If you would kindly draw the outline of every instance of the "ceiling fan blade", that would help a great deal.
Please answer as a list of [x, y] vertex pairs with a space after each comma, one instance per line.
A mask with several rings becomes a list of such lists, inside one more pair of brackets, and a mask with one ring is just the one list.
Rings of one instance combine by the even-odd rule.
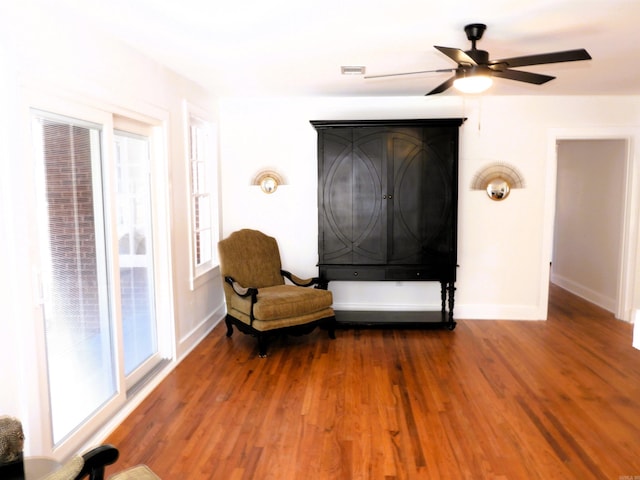
[[496, 71], [492, 71], [492, 76], [512, 80], [528, 83], [540, 85], [552, 80], [557, 77], [534, 73], [515, 70], [507, 69], [508, 70]]
[[454, 81], [457, 77], [453, 76], [426, 94], [424, 95], [427, 96], [437, 94], [443, 92], [453, 86]]
[[373, 75], [367, 75], [363, 77], [366, 79], [379, 78], [397, 76], [412, 75], [416, 74], [431, 73], [435, 73], [450, 72], [455, 71], [455, 68], [450, 68], [448, 69], [442, 69], [432, 70], [418, 71], [398, 73], [385, 74]]
[[477, 66], [477, 62], [461, 49], [448, 47], [434, 46], [437, 49], [459, 64], [468, 64], [473, 66]]
[[544, 54], [537, 54], [526, 56], [515, 57], [490, 61], [491, 65], [505, 64], [507, 68], [535, 65], [555, 63], [588, 60], [592, 58], [585, 49], [575, 49], [577, 50], [572, 50], [548, 53]]

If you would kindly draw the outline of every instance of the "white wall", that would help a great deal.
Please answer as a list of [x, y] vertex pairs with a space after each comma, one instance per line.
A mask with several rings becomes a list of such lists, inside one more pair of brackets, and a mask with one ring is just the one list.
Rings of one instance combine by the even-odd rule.
[[[13, 339], [5, 342], [0, 350], [0, 383], [3, 387], [0, 391], [0, 414], [18, 415], [21, 411], [21, 399], [19, 395], [10, 395], [9, 392], [20, 390], [20, 374], [28, 369], [27, 360], [20, 352], [20, 346], [23, 342], [23, 331], [20, 320], [25, 310], [19, 303], [14, 301], [14, 293], [11, 286], [16, 282], [23, 284], [29, 280], [24, 268], [20, 268], [20, 258], [24, 258], [24, 248], [15, 248], [24, 245], [15, 234], [15, 230], [12, 226], [15, 215], [15, 204], [12, 197], [14, 184], [21, 181], [16, 163], [12, 159], [19, 158], [19, 145], [12, 139], [13, 123], [10, 115], [2, 114], [0, 118], [0, 166], [2, 173], [0, 177], [0, 303], [2, 310], [0, 317], [0, 339]], [[15, 64], [11, 60], [7, 42], [0, 40], [0, 69], [3, 73], [0, 77], [0, 106], [3, 111], [16, 112], [18, 108], [15, 93], [17, 89], [17, 73]]]
[[552, 282], [614, 313], [617, 307], [625, 191], [624, 187], [627, 147], [626, 140], [566, 140], [558, 143], [556, 212], [552, 272]]
[[[456, 318], [546, 319], [551, 248], [548, 235], [552, 228], [548, 212], [554, 201], [554, 178], [549, 172], [556, 167], [548, 147], [549, 135], [557, 129], [596, 129], [640, 124], [640, 98], [636, 97], [473, 97], [443, 96], [424, 98], [293, 98], [259, 99], [226, 98], [220, 101], [223, 214], [223, 237], [241, 227], [259, 228], [276, 237], [280, 244], [285, 268], [306, 275], [317, 274], [317, 169], [316, 134], [309, 120], [468, 117], [461, 129], [458, 261], [459, 265], [455, 308]], [[337, 308], [410, 309], [433, 309], [439, 305], [439, 286], [431, 284], [368, 282], [335, 282], [330, 285]], [[483, 192], [469, 190], [473, 176], [483, 166], [498, 160], [515, 165], [524, 176], [526, 188], [514, 190], [505, 202], [490, 201]], [[289, 184], [269, 197], [249, 185], [253, 174], [265, 166], [275, 168], [287, 177]]]
[[[0, 319], [0, 337], [3, 341], [0, 356], [1, 371], [0, 414], [12, 414], [22, 419], [27, 433], [26, 453], [41, 454], [46, 442], [39, 438], [44, 417], [39, 415], [43, 394], [39, 379], [45, 373], [37, 370], [35, 360], [43, 347], [35, 326], [40, 317], [32, 288], [31, 251], [34, 237], [33, 214], [33, 183], [29, 175], [29, 124], [24, 115], [28, 108], [28, 96], [32, 91], [46, 97], [61, 97], [110, 112], [140, 114], [159, 119], [164, 128], [166, 157], [164, 189], [169, 215], [161, 220], [166, 222], [165, 239], [170, 251], [162, 268], [164, 281], [170, 284], [170, 298], [162, 298], [163, 312], [170, 314], [174, 331], [170, 369], [223, 317], [224, 309], [219, 273], [213, 270], [192, 292], [190, 284], [189, 255], [188, 173], [183, 120], [183, 99], [207, 111], [212, 119], [217, 120], [217, 106], [214, 98], [202, 88], [168, 70], [121, 44], [47, 11], [29, 7], [29, 2], [14, 2], [12, 9], [4, 12], [0, 19], [0, 106], [2, 113], [0, 124], [0, 155], [2, 159], [0, 245], [2, 252], [2, 267], [0, 271], [0, 292], [3, 310]], [[117, 425], [118, 418], [113, 418], [111, 426]]]

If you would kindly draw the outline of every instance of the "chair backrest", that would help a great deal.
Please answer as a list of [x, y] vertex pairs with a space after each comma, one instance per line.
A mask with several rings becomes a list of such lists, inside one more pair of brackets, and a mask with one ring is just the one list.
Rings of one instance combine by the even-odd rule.
[[0, 416], [0, 465], [6, 464], [20, 460], [22, 460], [24, 444], [24, 435], [21, 422], [17, 418], [5, 415]]
[[284, 279], [281, 273], [281, 260], [277, 241], [272, 237], [268, 236], [257, 230], [243, 229], [233, 233], [218, 243], [218, 248], [220, 260], [221, 273], [223, 277], [230, 276], [244, 287], [252, 287], [259, 288], [284, 284]]

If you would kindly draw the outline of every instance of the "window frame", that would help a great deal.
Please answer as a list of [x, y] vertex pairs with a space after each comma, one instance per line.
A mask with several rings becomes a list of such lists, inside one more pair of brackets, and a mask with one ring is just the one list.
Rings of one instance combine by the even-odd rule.
[[[152, 251], [151, 255], [153, 265], [154, 293], [153, 297], [154, 303], [155, 332], [156, 351], [132, 371], [125, 375], [123, 379], [125, 390], [129, 391], [139, 385], [161, 362], [174, 356], [171, 346], [172, 340], [168, 333], [171, 329], [171, 325], [167, 318], [158, 310], [161, 301], [157, 290], [158, 280], [157, 270], [163, 267], [161, 257], [157, 253], [159, 249], [156, 245], [159, 235], [162, 235], [162, 230], [158, 228], [159, 221], [153, 210], [159, 208], [158, 191], [152, 186], [158, 183], [159, 171], [153, 169], [154, 161], [164, 161], [163, 152], [159, 145], [164, 137], [164, 132], [156, 125], [118, 114], [113, 114], [113, 129], [111, 133], [113, 146], [118, 135], [144, 138], [148, 143], [150, 161], [148, 175], [155, 180], [150, 183], [152, 187], [150, 191], [150, 230], [149, 234], [152, 239]], [[113, 212], [110, 219], [115, 224], [117, 216], [116, 198], [118, 193], [114, 187], [111, 192], [116, 196], [111, 201]], [[119, 324], [118, 339], [119, 348], [124, 348], [124, 333]], [[111, 170], [113, 186], [117, 185], [116, 172]], [[119, 294], [118, 312], [122, 312], [122, 300]], [[113, 250], [113, 255], [118, 256], [118, 262], [122, 259]], [[117, 235], [117, 226], [112, 234]], [[120, 285], [118, 277], [118, 288], [121, 293]], [[120, 357], [124, 362], [124, 356]], [[120, 240], [116, 238], [111, 241]]]
[[[216, 270], [219, 265], [217, 250], [220, 232], [219, 219], [219, 204], [218, 171], [219, 167], [217, 125], [211, 118], [211, 114], [185, 100], [183, 105], [186, 178], [187, 186], [186, 190], [189, 225], [188, 229], [189, 243], [190, 287], [192, 291], [196, 289], [208, 280], [210, 273]], [[196, 220], [195, 197], [200, 197], [205, 196], [210, 199], [209, 211], [210, 239], [210, 246], [211, 258], [198, 264], [196, 242], [199, 231]], [[192, 155], [192, 129], [195, 125], [200, 127], [204, 136], [202, 146], [204, 151], [203, 158], [194, 159]], [[197, 161], [204, 163], [204, 180], [198, 183], [204, 187], [204, 191], [194, 192], [194, 165]]]

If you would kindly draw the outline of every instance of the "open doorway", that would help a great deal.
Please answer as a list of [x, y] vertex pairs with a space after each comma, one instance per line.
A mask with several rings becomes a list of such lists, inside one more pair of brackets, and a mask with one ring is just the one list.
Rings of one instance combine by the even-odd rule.
[[572, 139], [557, 141], [557, 164], [555, 213], [551, 275], [551, 282], [613, 313], [620, 319], [623, 313], [619, 307], [622, 303], [621, 292], [623, 268], [624, 217], [626, 196], [625, 191], [627, 172], [628, 142], [624, 139]]

